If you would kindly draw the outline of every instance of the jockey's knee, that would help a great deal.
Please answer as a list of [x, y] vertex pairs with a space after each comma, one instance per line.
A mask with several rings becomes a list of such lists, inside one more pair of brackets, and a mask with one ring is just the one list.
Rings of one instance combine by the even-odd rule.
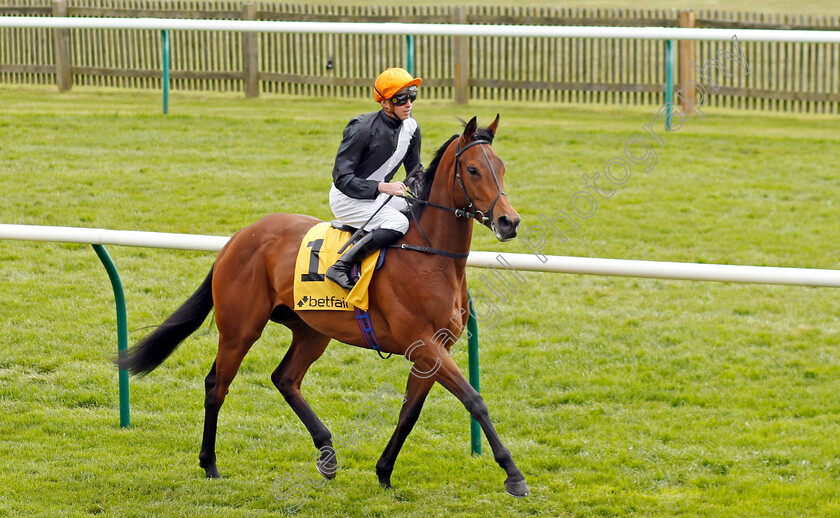
[[383, 223], [379, 228], [387, 229], [396, 231], [404, 235], [408, 230], [409, 226], [409, 222], [408, 218], [403, 215], [398, 213], [399, 218], [395, 217], [389, 218], [389, 220]]

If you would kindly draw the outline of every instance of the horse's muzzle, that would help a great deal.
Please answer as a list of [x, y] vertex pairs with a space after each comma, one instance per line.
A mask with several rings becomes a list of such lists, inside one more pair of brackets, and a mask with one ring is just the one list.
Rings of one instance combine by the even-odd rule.
[[491, 221], [490, 227], [494, 232], [498, 240], [502, 242], [508, 241], [516, 237], [519, 224], [521, 219], [518, 215], [512, 218], [506, 215], [502, 215], [498, 219]]

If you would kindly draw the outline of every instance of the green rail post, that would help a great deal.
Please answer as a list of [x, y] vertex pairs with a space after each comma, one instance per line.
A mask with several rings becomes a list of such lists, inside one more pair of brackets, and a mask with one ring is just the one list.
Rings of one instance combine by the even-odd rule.
[[168, 114], [169, 100], [170, 64], [170, 45], [169, 30], [162, 30], [162, 70], [163, 104], [163, 114]]
[[[114, 293], [117, 316], [118, 340], [118, 351], [122, 351], [126, 349], [128, 344], [127, 333], [127, 326], [126, 309], [123, 288], [116, 268], [108, 253], [102, 245], [92, 244], [93, 247], [102, 263], [105, 267], [110, 279]], [[128, 372], [120, 369], [119, 374], [120, 425], [122, 427], [128, 427], [130, 423], [129, 398], [129, 381]]]
[[411, 34], [406, 36], [407, 48], [407, 66], [406, 68], [410, 75], [415, 76], [414, 67], [414, 38]]
[[[467, 323], [468, 341], [469, 382], [477, 392], [480, 392], [479, 377], [478, 336], [478, 332], [472, 300], [470, 296], [469, 301], [469, 314]], [[471, 417], [471, 453], [477, 455], [481, 455], [481, 429], [479, 424], [475, 419]]]
[[673, 40], [666, 40], [666, 48], [665, 93], [665, 101], [667, 108], [665, 123], [666, 130], [670, 130], [670, 113], [673, 101], [673, 82], [674, 72], [673, 74], [674, 63]]

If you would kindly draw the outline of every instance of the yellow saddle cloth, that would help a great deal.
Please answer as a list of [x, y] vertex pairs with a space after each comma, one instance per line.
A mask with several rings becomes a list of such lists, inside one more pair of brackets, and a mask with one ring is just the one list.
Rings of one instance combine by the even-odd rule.
[[296, 259], [294, 285], [294, 310], [342, 310], [353, 311], [355, 306], [364, 311], [369, 309], [368, 298], [368, 287], [377, 263], [380, 251], [378, 250], [365, 258], [361, 264], [361, 278], [349, 292], [324, 276], [328, 267], [335, 263], [341, 255], [337, 252], [352, 235], [348, 232], [337, 230], [327, 221], [316, 225], [310, 229], [304, 237]]

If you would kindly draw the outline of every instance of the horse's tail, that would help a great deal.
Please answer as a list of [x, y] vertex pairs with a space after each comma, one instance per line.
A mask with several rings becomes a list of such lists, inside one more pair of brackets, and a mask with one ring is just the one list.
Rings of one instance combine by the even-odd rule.
[[213, 268], [191, 297], [164, 322], [151, 333], [129, 349], [121, 352], [116, 362], [121, 370], [128, 370], [134, 374], [147, 374], [157, 367], [179, 346], [181, 342], [196, 330], [203, 322], [213, 307], [212, 286]]

